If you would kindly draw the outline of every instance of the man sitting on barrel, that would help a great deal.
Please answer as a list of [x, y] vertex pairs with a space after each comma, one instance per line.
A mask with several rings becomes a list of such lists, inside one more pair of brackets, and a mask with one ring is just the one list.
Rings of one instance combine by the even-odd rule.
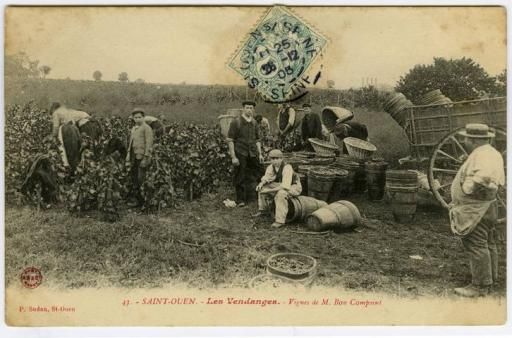
[[295, 173], [291, 165], [283, 161], [283, 154], [279, 149], [275, 149], [269, 152], [271, 163], [267, 168], [265, 174], [256, 188], [258, 192], [258, 213], [253, 216], [258, 217], [264, 215], [269, 208], [270, 204], [269, 199], [273, 197], [275, 204], [275, 222], [270, 226], [278, 228], [284, 225], [288, 211], [288, 198], [298, 196], [302, 193], [302, 188], [299, 177]]

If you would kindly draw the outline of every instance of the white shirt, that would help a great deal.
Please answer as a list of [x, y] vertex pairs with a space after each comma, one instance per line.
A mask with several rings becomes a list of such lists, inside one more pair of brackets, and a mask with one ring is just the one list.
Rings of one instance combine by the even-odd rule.
[[145, 122], [149, 124], [150, 123], [156, 121], [160, 120], [159, 119], [155, 117], [149, 115], [145, 115], [144, 120]]
[[[292, 182], [292, 180], [294, 173], [292, 166], [290, 164], [286, 164], [283, 169], [281, 187], [284, 189], [290, 189]], [[278, 168], [274, 170], [273, 166], [272, 164], [267, 167], [267, 168], [264, 176], [262, 177], [261, 182], [264, 184], [270, 183], [275, 181], [276, 179]]]
[[90, 118], [89, 114], [85, 112], [71, 109], [61, 106], [53, 112], [53, 131], [54, 135], [57, 135], [60, 126], [65, 124], [71, 122], [75, 123], [83, 119]]
[[505, 182], [504, 163], [502, 156], [498, 151], [489, 144], [485, 144], [474, 149], [460, 169], [461, 173], [461, 178], [463, 191], [468, 194], [472, 193], [476, 184], [479, 184], [484, 187], [491, 190], [497, 191], [499, 186], [504, 186]]
[[252, 121], [252, 117], [251, 116], [247, 116], [243, 113], [241, 113], [241, 117], [243, 117], [247, 122], [251, 122]]

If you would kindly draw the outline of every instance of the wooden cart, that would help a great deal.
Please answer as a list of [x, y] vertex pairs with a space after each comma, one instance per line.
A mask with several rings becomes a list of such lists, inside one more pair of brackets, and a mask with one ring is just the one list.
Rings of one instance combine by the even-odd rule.
[[[428, 163], [428, 170], [427, 174], [430, 187], [433, 194], [440, 204], [447, 208], [451, 201], [450, 186], [458, 170], [468, 156], [468, 152], [464, 145], [464, 138], [458, 133], [468, 123], [485, 123], [495, 130], [496, 136], [491, 143], [502, 155], [506, 162], [506, 98], [501, 96], [496, 98], [455, 102], [448, 104], [417, 106], [406, 107], [406, 119], [405, 128], [410, 144], [412, 157], [419, 163]], [[498, 198], [500, 209], [500, 218], [504, 219], [506, 211], [506, 190], [499, 191]]]

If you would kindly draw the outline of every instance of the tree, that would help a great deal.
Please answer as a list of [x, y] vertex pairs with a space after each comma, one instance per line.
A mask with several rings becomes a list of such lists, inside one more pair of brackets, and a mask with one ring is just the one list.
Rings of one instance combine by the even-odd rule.
[[46, 65], [44, 65], [40, 67], [39, 66], [39, 70], [43, 78], [47, 78], [45, 77], [50, 73], [51, 69], [52, 68]]
[[39, 60], [31, 60], [26, 53], [22, 52], [12, 55], [5, 55], [4, 66], [4, 72], [5, 76], [13, 77], [30, 78], [37, 78], [40, 76], [40, 72], [38, 68]]
[[327, 80], [327, 85], [329, 89], [333, 89], [335, 85], [335, 81], [331, 80]]
[[97, 70], [93, 73], [93, 77], [95, 81], [101, 81], [102, 75], [101, 71]]
[[128, 74], [125, 72], [123, 72], [119, 74], [118, 79], [121, 82], [127, 82], [129, 81]]
[[415, 103], [425, 94], [430, 91], [438, 89], [446, 96], [455, 101], [478, 98], [481, 91], [494, 94], [496, 90], [495, 78], [490, 76], [482, 67], [470, 58], [454, 59], [448, 60], [439, 56], [439, 58], [434, 58], [434, 63], [430, 65], [417, 65], [410, 70], [406, 75], [401, 77], [396, 86], [395, 90], [402, 93], [408, 98]]
[[145, 80], [144, 80], [140, 78], [139, 77], [136, 81], [135, 79], [135, 83], [141, 84], [145, 83]]
[[507, 88], [507, 71], [505, 68], [500, 74], [496, 76], [496, 90], [495, 94], [498, 96], [506, 96]]

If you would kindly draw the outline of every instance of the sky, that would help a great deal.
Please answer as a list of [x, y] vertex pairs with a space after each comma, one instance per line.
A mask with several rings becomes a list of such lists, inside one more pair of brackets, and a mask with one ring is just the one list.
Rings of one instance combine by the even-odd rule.
[[[64, 78], [92, 80], [94, 70], [101, 70], [104, 80], [117, 80], [119, 72], [127, 72], [131, 81], [141, 78], [147, 82], [162, 83], [217, 84], [245, 84], [240, 76], [226, 64], [269, 7], [116, 7], [60, 7], [32, 8], [11, 7], [6, 10], [5, 39], [5, 52], [12, 55], [23, 50], [31, 58], [51, 67], [49, 78]], [[498, 7], [291, 7], [292, 11], [329, 39], [323, 58], [317, 61], [323, 65], [322, 85], [333, 79], [336, 88], [360, 87], [364, 79], [375, 78], [378, 84], [393, 85], [416, 64], [431, 64], [434, 57], [456, 58], [471, 57], [494, 76], [506, 68], [506, 10]]]

